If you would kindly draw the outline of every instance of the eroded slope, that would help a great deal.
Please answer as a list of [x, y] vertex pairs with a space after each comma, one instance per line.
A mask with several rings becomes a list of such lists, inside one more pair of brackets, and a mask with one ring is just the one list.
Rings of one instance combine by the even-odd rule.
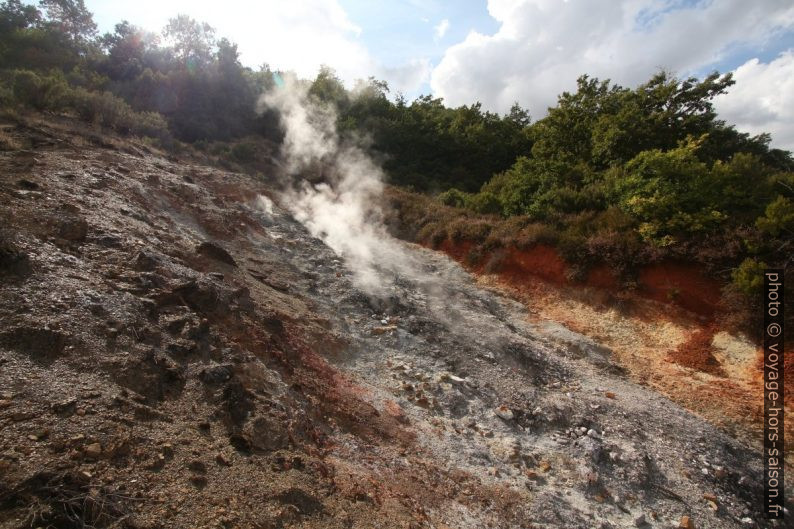
[[3, 238], [0, 298], [0, 426], [0, 527], [112, 527], [636, 527], [670, 527], [687, 515], [700, 527], [760, 527], [760, 458], [750, 449], [659, 395], [630, 382], [610, 360], [610, 350], [560, 325], [534, 325], [521, 305], [479, 287], [466, 272], [442, 254], [405, 244], [418, 276], [389, 278], [387, 295], [375, 299], [357, 289], [343, 261], [279, 207], [263, 198], [274, 190], [249, 177], [160, 157], [130, 144], [125, 151], [89, 146], [76, 136], [40, 125], [6, 129], [28, 148], [0, 154]]

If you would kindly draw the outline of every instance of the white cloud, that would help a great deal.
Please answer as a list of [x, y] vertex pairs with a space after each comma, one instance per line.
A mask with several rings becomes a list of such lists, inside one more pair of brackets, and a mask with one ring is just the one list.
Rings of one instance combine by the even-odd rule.
[[444, 37], [450, 26], [450, 23], [448, 19], [443, 19], [434, 27], [434, 31], [435, 39], [439, 40]]
[[734, 71], [735, 84], [727, 94], [719, 96], [715, 99], [715, 105], [721, 118], [736, 126], [738, 130], [755, 134], [766, 132], [772, 133], [772, 146], [794, 151], [794, 50], [788, 50], [769, 63], [762, 63], [757, 59], [749, 60]]
[[449, 48], [431, 74], [431, 87], [435, 95], [444, 97], [448, 104], [459, 105], [480, 100], [487, 109], [506, 112], [515, 100], [528, 108], [535, 119], [542, 117], [561, 91], [575, 89], [575, 79], [583, 73], [632, 87], [646, 80], [661, 67], [684, 76], [716, 63], [737, 46], [762, 45], [783, 29], [794, 27], [794, 4], [787, 0], [725, 0], [685, 5], [676, 0], [570, 0], [564, 3], [552, 0], [489, 0], [488, 13], [502, 25], [494, 35], [472, 32], [461, 42]]
[[414, 92], [429, 79], [432, 69], [432, 65], [428, 59], [414, 59], [400, 66], [394, 67], [386, 67], [380, 66], [374, 74], [376, 78], [387, 80], [392, 94], [399, 92], [406, 94]]
[[[266, 62], [273, 68], [293, 71], [302, 77], [313, 78], [322, 64], [331, 66], [350, 87], [356, 79], [364, 79], [374, 75], [405, 91], [415, 90], [427, 80], [429, 67], [421, 60], [409, 60], [403, 65], [387, 67], [376, 60], [360, 39], [362, 28], [352, 22], [338, 0], [302, 0], [297, 2], [228, 0], [221, 2], [205, 0], [138, 0], [134, 2], [102, 2], [89, 0], [87, 4], [99, 20], [117, 21], [124, 19], [150, 30], [159, 31], [167, 22], [168, 18], [185, 13], [198, 20], [207, 22], [215, 28], [218, 36], [226, 37], [237, 44], [244, 64], [254, 67]], [[393, 71], [396, 76], [392, 78], [387, 77]], [[407, 86], [408, 81], [415, 84]]]

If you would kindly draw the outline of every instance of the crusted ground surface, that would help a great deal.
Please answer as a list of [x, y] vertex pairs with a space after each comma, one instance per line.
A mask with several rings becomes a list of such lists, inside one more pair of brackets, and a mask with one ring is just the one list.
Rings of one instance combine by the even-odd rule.
[[405, 243], [405, 251], [423, 277], [396, 277], [385, 299], [374, 300], [356, 288], [346, 264], [277, 205], [263, 198], [274, 192], [265, 181], [164, 157], [131, 143], [95, 145], [77, 133], [42, 123], [2, 126], [17, 148], [0, 153], [0, 528], [44, 527], [461, 528], [542, 528], [677, 527], [688, 519], [697, 528], [767, 527], [761, 515], [761, 461], [756, 449], [628, 377], [609, 348], [557, 322], [533, 318], [523, 305], [483, 286], [445, 255]]

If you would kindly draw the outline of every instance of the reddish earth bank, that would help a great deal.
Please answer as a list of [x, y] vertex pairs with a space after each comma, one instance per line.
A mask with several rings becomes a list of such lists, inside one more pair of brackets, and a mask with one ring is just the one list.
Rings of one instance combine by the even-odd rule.
[[[479, 256], [478, 264], [471, 265], [471, 253], [475, 246], [471, 241], [452, 241], [446, 238], [438, 248], [474, 271], [481, 272], [485, 270], [496, 273], [513, 283], [520, 284], [533, 276], [558, 285], [572, 285], [602, 288], [616, 293], [621, 288], [618, 279], [607, 265], [598, 265], [589, 270], [585, 281], [571, 281], [568, 274], [570, 267], [554, 247], [544, 244], [537, 244], [527, 250], [513, 247], [498, 250], [491, 255]], [[672, 303], [699, 315], [712, 316], [718, 308], [722, 284], [713, 279], [706, 277], [696, 265], [672, 261], [639, 267], [636, 294], [644, 298], [666, 303]]]

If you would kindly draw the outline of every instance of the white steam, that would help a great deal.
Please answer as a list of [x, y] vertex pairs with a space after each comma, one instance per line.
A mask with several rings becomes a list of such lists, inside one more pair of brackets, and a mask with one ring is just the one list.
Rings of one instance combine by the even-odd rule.
[[336, 253], [342, 257], [353, 272], [356, 285], [370, 295], [384, 297], [394, 275], [411, 269], [403, 248], [387, 233], [379, 203], [383, 188], [383, 172], [359, 147], [342, 142], [336, 130], [336, 115], [333, 109], [309, 96], [307, 86], [293, 78], [285, 78], [285, 84], [263, 96], [261, 103], [278, 110], [285, 135], [282, 151], [283, 160], [291, 181], [281, 201], [300, 222], [316, 237], [320, 238]]
[[[502, 350], [511, 342], [498, 318], [482, 318], [483, 300], [474, 299], [474, 313], [455, 287], [458, 267], [433, 269], [419, 252], [413, 252], [389, 234], [384, 224], [380, 202], [383, 189], [383, 172], [360, 148], [342, 141], [335, 129], [336, 116], [334, 112], [308, 95], [306, 86], [293, 78], [263, 97], [261, 103], [278, 110], [285, 133], [285, 140], [282, 147], [282, 162], [289, 178], [280, 202], [312, 235], [321, 239], [336, 253], [344, 259], [346, 265], [353, 273], [353, 283], [372, 298], [391, 303], [394, 295], [411, 295], [416, 303], [422, 303], [433, 319], [470, 343], [476, 343], [486, 350]], [[410, 294], [403, 288], [410, 282]]]

